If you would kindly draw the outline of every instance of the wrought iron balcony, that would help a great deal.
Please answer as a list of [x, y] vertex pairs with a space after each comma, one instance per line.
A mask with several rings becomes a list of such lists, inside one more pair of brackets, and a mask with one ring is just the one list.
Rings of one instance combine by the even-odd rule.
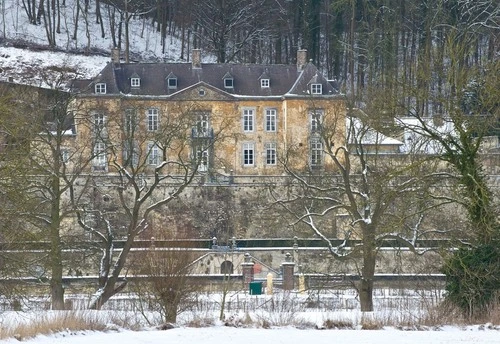
[[191, 136], [192, 138], [209, 139], [213, 139], [214, 137], [214, 132], [212, 128], [203, 128], [193, 127]]

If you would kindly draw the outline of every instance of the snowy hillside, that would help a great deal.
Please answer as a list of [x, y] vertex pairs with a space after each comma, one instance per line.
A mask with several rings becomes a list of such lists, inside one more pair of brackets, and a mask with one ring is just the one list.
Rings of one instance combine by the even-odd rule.
[[[66, 0], [66, 6], [61, 8], [62, 16], [60, 33], [56, 35], [56, 48], [51, 51], [47, 51], [48, 47], [45, 29], [43, 24], [39, 25], [30, 24], [22, 0], [4, 0], [0, 21], [0, 34], [2, 38], [0, 46], [0, 80], [11, 80], [18, 83], [47, 87], [61, 87], [68, 80], [75, 78], [88, 78], [96, 75], [110, 59], [109, 54], [113, 45], [109, 27], [104, 26], [105, 38], [101, 38], [101, 26], [95, 21], [95, 5], [90, 5], [87, 17], [80, 16], [78, 23], [76, 39], [72, 39], [75, 29], [74, 21], [76, 10], [74, 0]], [[136, 60], [155, 60], [178, 61], [180, 56], [180, 43], [173, 37], [168, 37], [166, 41], [166, 54], [162, 54], [161, 38], [152, 25], [139, 18], [132, 18], [130, 25], [130, 49], [132, 58]], [[109, 23], [108, 11], [102, 8], [103, 23]], [[87, 38], [86, 21], [89, 28]]]

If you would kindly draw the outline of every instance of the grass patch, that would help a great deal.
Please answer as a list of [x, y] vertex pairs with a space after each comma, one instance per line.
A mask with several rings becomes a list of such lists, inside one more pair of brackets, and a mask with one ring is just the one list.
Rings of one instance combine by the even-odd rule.
[[41, 335], [48, 335], [67, 331], [71, 332], [86, 331], [103, 331], [108, 329], [108, 321], [102, 319], [97, 312], [81, 311], [62, 311], [58, 312], [45, 313], [26, 323], [22, 323], [14, 326], [1, 329], [0, 335], [0, 339], [15, 338], [21, 341]]

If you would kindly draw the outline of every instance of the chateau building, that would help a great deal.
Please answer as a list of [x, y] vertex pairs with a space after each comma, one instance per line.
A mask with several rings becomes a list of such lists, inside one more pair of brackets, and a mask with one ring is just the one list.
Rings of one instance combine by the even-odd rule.
[[323, 141], [319, 136], [319, 128], [327, 123], [337, 128], [334, 141], [343, 142], [345, 134], [345, 104], [334, 82], [327, 80], [307, 58], [306, 50], [298, 50], [296, 65], [221, 64], [202, 62], [200, 50], [194, 48], [191, 63], [121, 63], [116, 52], [110, 63], [93, 80], [79, 80], [71, 86], [76, 96], [72, 106], [75, 116], [77, 144], [88, 146], [88, 154], [92, 156], [90, 167], [94, 172], [113, 173], [113, 166], [146, 166], [156, 166], [166, 159], [177, 159], [194, 165], [199, 173], [211, 175], [281, 175], [283, 171], [281, 162], [285, 159], [296, 168], [306, 170], [331, 168], [331, 162], [325, 159]]

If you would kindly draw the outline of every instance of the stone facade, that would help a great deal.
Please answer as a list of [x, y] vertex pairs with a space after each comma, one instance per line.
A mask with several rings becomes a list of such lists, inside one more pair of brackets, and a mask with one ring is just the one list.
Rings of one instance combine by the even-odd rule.
[[89, 146], [89, 156], [96, 155], [92, 167], [95, 172], [113, 173], [113, 165], [125, 165], [133, 145], [139, 163], [150, 160], [143, 168], [147, 174], [149, 162], [152, 166], [162, 160], [150, 158], [156, 153], [151, 150], [157, 145], [163, 158], [176, 157], [197, 166], [199, 172], [208, 176], [255, 175], [283, 175], [279, 160], [293, 149], [293, 164], [300, 169], [329, 169], [333, 166], [321, 153], [323, 144], [316, 133], [320, 124], [328, 123], [336, 128], [335, 143], [342, 144], [345, 134], [345, 105], [342, 97], [331, 82], [325, 79], [312, 63], [303, 63], [305, 51], [301, 51], [298, 66], [271, 65], [202, 64], [197, 57], [192, 63], [122, 64], [116, 62], [108, 64], [96, 78], [86, 82], [80, 81], [72, 86], [77, 98], [73, 103], [77, 133], [75, 144]]

